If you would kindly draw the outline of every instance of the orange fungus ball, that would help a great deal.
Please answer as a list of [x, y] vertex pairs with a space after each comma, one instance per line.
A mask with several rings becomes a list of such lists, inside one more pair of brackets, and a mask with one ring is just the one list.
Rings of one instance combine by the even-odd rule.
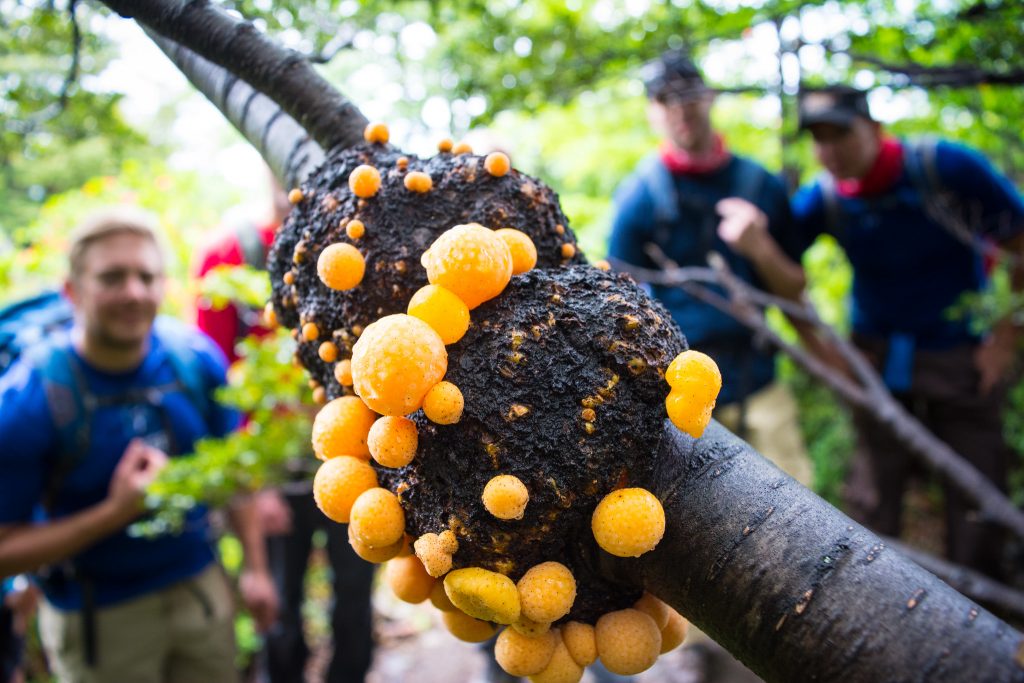
[[665, 516], [662, 504], [653, 494], [643, 488], [626, 488], [613, 491], [604, 497], [596, 507], [592, 516], [592, 531], [599, 546], [608, 553], [621, 557], [637, 557], [651, 550], [660, 542], [665, 530]]
[[312, 429], [312, 442], [315, 454], [323, 461], [342, 455], [348, 455], [368, 459], [370, 454], [367, 444], [368, 433], [377, 416], [356, 396], [343, 396], [333, 400], [320, 409], [315, 418]]
[[403, 181], [406, 188], [411, 191], [419, 193], [426, 193], [432, 189], [433, 183], [431, 176], [424, 172], [418, 171], [414, 171], [409, 173], [405, 176]]
[[509, 171], [511, 167], [509, 157], [505, 154], [501, 152], [492, 152], [486, 156], [484, 163], [485, 170], [492, 176], [499, 177], [506, 175]]
[[423, 407], [424, 413], [428, 419], [437, 424], [449, 425], [457, 423], [461, 419], [464, 409], [464, 398], [460, 389], [451, 382], [443, 381], [437, 384], [426, 393], [423, 400]]
[[417, 318], [403, 314], [394, 314], [380, 319], [367, 327], [354, 345], [352, 355], [352, 376], [355, 391], [371, 409], [385, 415], [406, 415], [419, 409], [428, 390], [442, 379], [447, 369], [447, 354], [442, 339], [428, 324]]
[[431, 326], [440, 336], [445, 345], [453, 344], [460, 340], [468, 329], [470, 321], [469, 310], [464, 301], [452, 292], [438, 285], [425, 285], [413, 295], [408, 306], [408, 314], [422, 320]]
[[499, 295], [507, 285], [512, 275], [512, 255], [507, 243], [493, 231], [481, 225], [473, 223], [453, 227], [438, 237], [421, 258], [421, 263], [426, 268], [429, 283], [443, 286], [458, 295], [471, 310], [482, 303]]
[[369, 165], [363, 164], [354, 169], [349, 176], [349, 186], [351, 190], [357, 197], [364, 198], [368, 198], [374, 196], [380, 188], [381, 182], [381, 178], [380, 174], [376, 168]]
[[361, 220], [353, 219], [347, 223], [345, 228], [346, 234], [350, 239], [357, 240], [364, 236], [365, 232], [365, 225]]
[[371, 466], [364, 460], [349, 456], [340, 456], [326, 461], [319, 468], [314, 478], [313, 486], [314, 500], [321, 511], [330, 519], [339, 523], [348, 523], [354, 501], [364, 492], [378, 486], [377, 475]]
[[364, 128], [364, 138], [367, 142], [383, 144], [389, 142], [389, 131], [387, 125], [382, 122], [371, 122]]
[[416, 424], [407, 418], [399, 416], [385, 416], [376, 421], [370, 429], [367, 441], [370, 453], [374, 460], [382, 466], [392, 468], [399, 468], [408, 465], [415, 457], [418, 441]]
[[714, 360], [699, 351], [688, 350], [678, 355], [672, 362], [666, 372], [665, 377], [671, 388], [665, 403], [669, 418], [677, 428], [696, 438], [700, 437], [710, 420], [722, 382], [721, 374]]
[[402, 539], [405, 529], [405, 519], [404, 512], [396, 495], [386, 488], [372, 488], [363, 492], [353, 503], [350, 514], [351, 533], [356, 540], [371, 547], [380, 547], [389, 546]]
[[503, 228], [494, 232], [509, 246], [512, 257], [514, 275], [522, 274], [534, 268], [537, 262], [537, 250], [531, 238], [521, 231], [509, 228]]
[[354, 288], [362, 281], [365, 270], [365, 262], [364, 258], [357, 248], [347, 243], [334, 243], [325, 248], [320, 254], [317, 264], [317, 272], [322, 282], [333, 290], [348, 290]]

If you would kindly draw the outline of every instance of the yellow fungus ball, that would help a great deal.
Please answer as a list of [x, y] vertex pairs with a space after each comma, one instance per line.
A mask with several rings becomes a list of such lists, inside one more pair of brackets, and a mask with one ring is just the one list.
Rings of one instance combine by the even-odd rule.
[[373, 459], [382, 466], [392, 468], [399, 468], [407, 465], [412, 461], [416, 454], [418, 442], [418, 436], [416, 424], [407, 418], [399, 416], [385, 416], [376, 421], [369, 430], [367, 442], [368, 448]]
[[448, 597], [445, 591], [443, 581], [436, 581], [432, 587], [429, 598], [434, 607], [440, 611], [444, 612], [455, 611], [464, 614], [454, 606]]
[[370, 457], [367, 441], [369, 431], [377, 417], [359, 398], [352, 396], [345, 396], [334, 399], [319, 410], [314, 420], [311, 437], [314, 451], [318, 458], [325, 460], [342, 455], [348, 455], [366, 459]]
[[389, 142], [389, 130], [386, 124], [382, 122], [371, 122], [364, 128], [364, 138], [367, 142], [383, 144]]
[[452, 151], [454, 145], [453, 141], [449, 138], [444, 138], [438, 142], [437, 148], [439, 152], [443, 153], [447, 153]]
[[660, 652], [662, 654], [669, 652], [682, 644], [686, 637], [688, 629], [688, 623], [676, 610], [670, 610], [669, 617], [666, 626], [661, 630], [662, 642]]
[[318, 355], [323, 362], [332, 363], [337, 359], [338, 349], [334, 343], [330, 341], [324, 341], [318, 348]]
[[318, 326], [312, 322], [307, 322], [302, 326], [301, 333], [302, 339], [308, 342], [315, 341], [319, 336], [320, 332]]
[[396, 159], [396, 167], [402, 170], [406, 169], [408, 165], [409, 161], [408, 157], [404, 156], [401, 156]]
[[666, 398], [665, 405], [668, 417], [677, 428], [695, 438], [700, 438], [711, 420], [714, 405], [695, 400], [691, 395], [683, 391], [672, 390]]
[[346, 235], [353, 240], [357, 240], [365, 235], [365, 225], [361, 220], [353, 219], [346, 224], [345, 229]]
[[297, 188], [294, 188], [289, 191], [288, 196], [288, 200], [292, 205], [300, 203], [303, 199], [304, 195], [301, 189]]
[[429, 576], [418, 558], [411, 556], [397, 557], [387, 562], [385, 566], [385, 581], [396, 596], [402, 601], [418, 605], [428, 599], [435, 584], [435, 579]]
[[365, 259], [356, 247], [346, 243], [335, 243], [326, 247], [320, 254], [317, 264], [317, 272], [320, 279], [323, 283], [332, 289], [342, 291], [354, 288], [362, 281], [365, 271]]
[[313, 488], [314, 499], [319, 509], [330, 519], [339, 523], [348, 523], [353, 502], [363, 493], [379, 485], [375, 471], [363, 460], [349, 456], [340, 456], [326, 461], [319, 467], [314, 477]]
[[402, 539], [405, 529], [405, 515], [397, 496], [387, 489], [378, 487], [365, 490], [353, 503], [350, 515], [351, 532], [354, 538], [361, 543], [373, 547], [389, 546]]
[[395, 314], [381, 318], [367, 327], [354, 345], [352, 353], [352, 375], [355, 392], [374, 410], [385, 415], [406, 415], [419, 409], [427, 392], [443, 378], [447, 368], [447, 354], [442, 339], [428, 324], [417, 318], [402, 314]]
[[495, 644], [495, 658], [501, 668], [512, 676], [531, 676], [539, 673], [546, 668], [560, 639], [556, 630], [534, 637], [524, 635], [511, 628], [507, 628], [500, 633]]
[[508, 245], [511, 253], [513, 265], [512, 271], [514, 275], [522, 274], [534, 268], [537, 262], [537, 250], [531, 238], [521, 231], [509, 228], [503, 228], [494, 232]]
[[572, 657], [563, 641], [559, 639], [547, 667], [539, 673], [529, 677], [530, 683], [577, 683], [582, 679], [583, 669]]
[[408, 314], [424, 321], [436, 331], [445, 345], [454, 344], [462, 338], [468, 329], [470, 321], [469, 310], [464, 301], [452, 292], [438, 285], [429, 284], [418, 290], [411, 298], [407, 310]]
[[554, 622], [569, 614], [576, 596], [576, 581], [571, 571], [564, 565], [558, 562], [550, 561], [533, 566], [522, 576], [517, 584], [522, 612], [528, 619], [538, 622]]
[[518, 591], [510, 578], [501, 574], [478, 567], [453, 570], [446, 575], [444, 581], [446, 594], [455, 606], [470, 616], [487, 621], [504, 624], [511, 624], [519, 618], [521, 612]]
[[485, 486], [482, 496], [482, 501], [486, 509], [495, 517], [505, 520], [513, 520], [522, 519], [529, 500], [529, 491], [520, 479], [512, 475], [497, 475], [489, 480]]
[[519, 619], [509, 626], [522, 634], [531, 637], [538, 636], [548, 632], [552, 625], [548, 622], [540, 622], [534, 621], [526, 617], [521, 614]]
[[597, 261], [593, 264], [595, 268], [606, 272], [611, 270], [611, 266], [608, 260], [601, 259]]
[[570, 259], [575, 255], [576, 251], [576, 247], [571, 243], [563, 243], [561, 246], [560, 251], [562, 258], [566, 259]]
[[443, 611], [441, 617], [445, 626], [454, 637], [465, 642], [475, 643], [484, 642], [493, 637], [497, 628], [491, 623], [477, 619], [457, 610]]
[[351, 361], [350, 359], [343, 359], [336, 364], [334, 370], [334, 375], [337, 382], [342, 386], [352, 386]]
[[574, 661], [582, 667], [590, 666], [597, 658], [597, 650], [594, 627], [592, 625], [576, 621], [572, 621], [562, 626], [561, 631], [562, 639]]
[[693, 394], [694, 398], [701, 398], [707, 401], [713, 401], [717, 396], [721, 388], [722, 380], [720, 371], [714, 360], [708, 355], [691, 349], [680, 353], [670, 364], [665, 374], [665, 379], [673, 390], [685, 390]]
[[665, 515], [661, 502], [652, 494], [643, 488], [625, 488], [611, 492], [602, 499], [595, 509], [592, 518], [592, 531], [599, 546], [610, 554], [621, 557], [637, 557], [653, 549], [660, 542], [665, 530]]
[[464, 141], [460, 141], [453, 146], [451, 150], [452, 153], [457, 155], [464, 154], [472, 154], [472, 149], [471, 145]]
[[290, 285], [294, 284], [295, 279], [295, 275], [294, 271], [288, 271], [282, 276], [283, 281], [286, 285]]
[[354, 552], [362, 559], [368, 562], [379, 564], [390, 560], [398, 556], [402, 549], [405, 542], [404, 537], [395, 543], [389, 546], [377, 547], [372, 547], [362, 543], [353, 536], [351, 525], [348, 528], [348, 541]]
[[321, 385], [313, 389], [312, 398], [313, 402], [317, 405], [322, 405], [326, 404], [327, 400], [327, 396], [326, 391]]
[[501, 177], [507, 174], [511, 168], [509, 157], [505, 154], [501, 152], [492, 152], [485, 157], [484, 164], [485, 170], [491, 175], [497, 177]]
[[667, 625], [672, 608], [651, 594], [645, 592], [643, 596], [634, 604], [634, 608], [647, 614], [654, 620], [659, 630], [663, 630]]
[[381, 182], [381, 176], [377, 169], [369, 165], [364, 164], [355, 168], [351, 173], [348, 180], [350, 189], [357, 197], [364, 198], [368, 198], [374, 196], [380, 188]]
[[263, 322], [266, 327], [272, 329], [278, 327], [278, 318], [273, 302], [268, 302], [265, 306], [263, 312]]
[[423, 564], [428, 574], [435, 578], [440, 577], [447, 573], [452, 568], [452, 556], [458, 547], [457, 541], [452, 545], [449, 541], [454, 539], [454, 534], [448, 530], [451, 537], [443, 537], [434, 533], [427, 533], [418, 538], [413, 545], [415, 554]]
[[605, 614], [599, 618], [595, 627], [595, 640], [600, 661], [610, 672], [622, 675], [633, 675], [643, 672], [652, 666], [659, 656], [661, 648], [661, 634], [652, 618], [646, 614], [634, 609], [625, 609]]
[[429, 192], [432, 188], [433, 184], [431, 176], [427, 173], [420, 171], [413, 171], [406, 174], [403, 180], [406, 189], [419, 193], [424, 193]]
[[457, 423], [461, 418], [464, 408], [464, 398], [457, 386], [450, 382], [443, 381], [438, 383], [427, 392], [423, 400], [423, 408], [425, 416], [436, 424], [448, 425]]
[[427, 272], [428, 282], [447, 288], [461, 298], [471, 310], [482, 303], [499, 295], [507, 285], [512, 275], [512, 255], [506, 242], [489, 229], [477, 223], [454, 226], [438, 237], [420, 259]]

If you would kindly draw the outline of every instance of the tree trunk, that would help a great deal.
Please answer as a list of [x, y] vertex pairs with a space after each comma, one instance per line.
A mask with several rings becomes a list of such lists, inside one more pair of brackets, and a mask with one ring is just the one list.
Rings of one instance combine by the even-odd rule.
[[188, 48], [202, 57], [228, 70], [274, 101], [293, 118], [326, 150], [339, 146], [349, 146], [361, 140], [367, 121], [359, 110], [316, 72], [303, 55], [283, 48], [262, 34], [250, 23], [235, 19], [206, 0], [103, 0], [106, 5], [124, 17], [130, 17], [160, 34]]
[[291, 116], [283, 112], [277, 104], [225, 69], [206, 60], [171, 40], [156, 34], [152, 29], [144, 28], [147, 34], [200, 92], [207, 97], [259, 152], [286, 189], [296, 186], [323, 161], [324, 151]]
[[655, 550], [632, 561], [601, 557], [602, 569], [620, 580], [634, 581], [676, 608], [767, 681], [841, 681], [845, 683], [889, 681], [1005, 681], [1024, 682], [1024, 636], [890, 548], [877, 537], [795, 482], [717, 423], [712, 423], [701, 439], [694, 440], [668, 424], [651, 481], [635, 483], [651, 490], [665, 503], [667, 534]]

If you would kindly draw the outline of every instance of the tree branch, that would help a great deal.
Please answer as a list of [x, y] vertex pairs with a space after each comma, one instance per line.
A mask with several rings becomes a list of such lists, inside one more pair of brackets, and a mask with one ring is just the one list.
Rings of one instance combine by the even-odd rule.
[[[618, 263], [621, 268], [641, 281], [679, 287], [733, 317], [785, 353], [810, 374], [827, 385], [850, 405], [870, 415], [884, 428], [890, 431], [909, 452], [943, 477], [978, 506], [981, 517], [1007, 529], [1024, 540], [1024, 513], [1016, 508], [1003, 493], [973, 466], [930, 432], [895, 400], [865, 358], [848, 342], [840, 337], [818, 317], [810, 304], [805, 302], [800, 318], [813, 323], [818, 331], [824, 333], [850, 365], [859, 384], [855, 383], [804, 350], [788, 343], [768, 327], [760, 310], [737, 302], [758, 302], [762, 305], [777, 305], [786, 312], [794, 311], [794, 304], [758, 290], [724, 270], [724, 260], [720, 262], [716, 283], [729, 293], [728, 299], [693, 281], [694, 270], [674, 269], [671, 263], [659, 257], [657, 250], [648, 250], [656, 264], [667, 266], [661, 271], [652, 271]], [[697, 275], [706, 282], [711, 278], [705, 271]]]
[[299, 53], [281, 47], [258, 31], [251, 23], [237, 20], [206, 0], [104, 0], [105, 4], [124, 17], [130, 17], [232, 73], [275, 102], [304, 128], [325, 150], [352, 145], [362, 140], [362, 133], [367, 121], [357, 108], [317, 73]]
[[262, 155], [274, 174], [286, 188], [295, 187], [323, 161], [324, 154], [319, 145], [311, 139], [297, 122], [267, 97], [256, 91], [247, 83], [233, 76], [224, 69], [206, 60], [171, 40], [156, 34], [152, 29], [144, 28], [147, 34], [199, 91], [205, 95]]

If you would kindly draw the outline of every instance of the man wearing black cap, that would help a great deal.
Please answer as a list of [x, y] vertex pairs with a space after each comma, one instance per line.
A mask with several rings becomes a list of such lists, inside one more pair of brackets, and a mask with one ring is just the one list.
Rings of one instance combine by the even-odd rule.
[[[1011, 321], [1005, 320], [981, 338], [966, 320], [952, 318], [948, 312], [964, 293], [983, 290], [992, 259], [1008, 255], [1017, 291], [1022, 289], [1021, 257], [1024, 253], [1024, 203], [1012, 184], [974, 150], [943, 141], [905, 143], [888, 136], [871, 116], [865, 93], [845, 86], [804, 92], [800, 100], [800, 128], [811, 132], [816, 157], [827, 172], [795, 195], [793, 205], [801, 251], [821, 233], [830, 233], [844, 249], [853, 267], [852, 316], [853, 340], [875, 364], [892, 392], [936, 434], [1004, 490], [1010, 454], [1002, 438], [1002, 405], [1021, 334]], [[912, 466], [904, 448], [866, 416], [857, 415], [859, 446], [846, 491], [853, 516], [882, 534], [899, 536], [902, 497]], [[955, 561], [999, 577], [1002, 551], [1000, 532], [971, 515], [969, 502], [952, 487], [946, 487], [947, 555]]]
[[[787, 194], [780, 180], [752, 161], [729, 152], [723, 137], [712, 126], [710, 115], [715, 96], [690, 58], [680, 51], [669, 51], [643, 69], [651, 124], [664, 138], [657, 153], [648, 157], [618, 190], [608, 257], [643, 268], [658, 268], [646, 250], [651, 242], [679, 266], [706, 266], [709, 252], [719, 252], [737, 276], [757, 287], [795, 296], [803, 289], [803, 270], [785, 255], [776, 240], [785, 239], [793, 229]], [[653, 294], [665, 304], [684, 333], [691, 347], [713, 356], [722, 371], [723, 385], [715, 416], [803, 484], [810, 485], [811, 470], [797, 422], [795, 401], [783, 385], [774, 382], [774, 356], [766, 349], [755, 348], [753, 333], [731, 317], [675, 288], [654, 285]]]

